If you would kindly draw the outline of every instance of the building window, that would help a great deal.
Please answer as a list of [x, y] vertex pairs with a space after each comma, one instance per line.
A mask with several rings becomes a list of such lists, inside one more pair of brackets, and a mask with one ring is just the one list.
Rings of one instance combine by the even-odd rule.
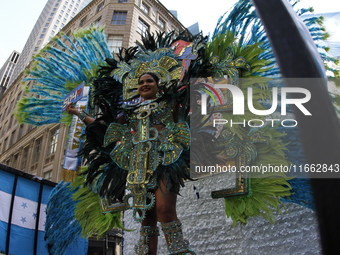
[[160, 18], [158, 20], [158, 24], [164, 31], [165, 27], [165, 21]]
[[15, 169], [16, 168], [18, 167], [18, 163], [19, 153], [15, 154], [13, 157], [13, 161], [12, 165]]
[[142, 3], [141, 7], [142, 11], [143, 11], [147, 14], [149, 14], [149, 7], [143, 3]]
[[5, 152], [7, 150], [7, 146], [8, 138], [5, 138], [3, 145], [3, 151], [1, 152]]
[[49, 23], [47, 23], [46, 22], [45, 27], [48, 27], [49, 25]]
[[49, 171], [45, 172], [44, 171], [43, 177], [44, 179], [51, 180], [52, 178], [52, 170]]
[[53, 16], [54, 14], [55, 13], [51, 13], [50, 16]]
[[55, 153], [57, 148], [58, 138], [60, 131], [60, 130], [61, 129], [57, 128], [50, 131], [49, 138], [48, 150], [47, 154], [50, 155]]
[[13, 119], [13, 115], [11, 115], [9, 122], [9, 128], [13, 127], [12, 126]]
[[29, 150], [29, 146], [28, 146], [24, 148], [23, 151], [21, 162], [20, 167], [21, 170], [25, 170], [27, 165], [28, 155]]
[[33, 125], [29, 125], [28, 128], [27, 132], [29, 132], [35, 127]]
[[[22, 92], [20, 91], [17, 96], [17, 100], [18, 102], [21, 97], [22, 95]], [[0, 114], [0, 116], [1, 116], [1, 115]], [[0, 119], [1, 119], [1, 118], [0, 117]]]
[[149, 30], [149, 25], [142, 20], [140, 18], [138, 21], [137, 32], [142, 35], [144, 35], [146, 32], [147, 31]]
[[38, 162], [39, 160], [40, 155], [42, 146], [42, 138], [40, 138], [35, 141], [35, 143], [33, 153], [33, 158], [32, 156], [33, 161], [32, 162], [33, 164]]
[[20, 124], [18, 138], [19, 139], [23, 136], [24, 124]]
[[116, 25], [124, 25], [126, 24], [127, 12], [125, 11], [114, 11], [111, 24]]
[[118, 3], [123, 3], [127, 2], [127, 0], [118, 0]]
[[100, 17], [91, 24], [95, 26], [100, 26], [101, 17]]
[[97, 7], [96, 13], [97, 13], [103, 9], [104, 7], [104, 2], [100, 3]]
[[16, 128], [12, 133], [11, 135], [10, 144], [9, 146], [12, 146], [16, 141]]
[[[14, 109], [15, 107], [15, 103], [16, 103], [13, 99], [10, 106], [11, 109]], [[13, 116], [12, 114], [11, 118], [11, 120]], [[12, 121], [11, 124], [12, 126]]]
[[122, 47], [123, 41], [123, 36], [121, 35], [109, 35], [108, 38], [108, 45], [110, 49], [111, 52], [118, 53], [120, 48]]
[[79, 26], [83, 26], [86, 22], [86, 18], [88, 17], [84, 17], [80, 22]]

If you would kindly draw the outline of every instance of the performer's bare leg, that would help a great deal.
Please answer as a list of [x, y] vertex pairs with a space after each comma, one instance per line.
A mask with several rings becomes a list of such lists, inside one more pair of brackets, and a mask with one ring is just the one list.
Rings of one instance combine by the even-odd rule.
[[[178, 220], [177, 215], [176, 209], [177, 195], [176, 193], [169, 191], [167, 191], [167, 188], [165, 180], [161, 180], [159, 184], [159, 187], [155, 190], [156, 204], [156, 208], [158, 220], [162, 223], [165, 223], [174, 221]], [[168, 237], [165, 234], [166, 242], [169, 243]]]
[[[151, 209], [146, 212], [146, 216], [144, 220], [142, 222], [142, 226], [156, 226], [157, 224], [157, 217], [156, 208], [154, 205]], [[149, 236], [149, 242], [148, 247], [149, 245], [149, 250], [148, 255], [155, 255], [157, 254], [158, 236]]]
[[[155, 205], [150, 210], [146, 211], [146, 215], [144, 220], [142, 222], [142, 226], [157, 226], [157, 219], [162, 223], [170, 222], [177, 220], [176, 206], [177, 194], [172, 192], [167, 192], [166, 182], [162, 180], [159, 185], [161, 185], [154, 191], [155, 197]], [[149, 241], [148, 245], [149, 249], [148, 255], [157, 255], [158, 236], [149, 236]], [[166, 235], [166, 240], [168, 243], [168, 239]]]
[[155, 190], [156, 202], [156, 208], [158, 220], [161, 222], [161, 225], [168, 247], [169, 254], [190, 254], [195, 255], [196, 253], [190, 249], [188, 241], [183, 239], [182, 225], [177, 216], [176, 208], [177, 194], [173, 192], [167, 191], [166, 182], [163, 178], [161, 181], [157, 190]]

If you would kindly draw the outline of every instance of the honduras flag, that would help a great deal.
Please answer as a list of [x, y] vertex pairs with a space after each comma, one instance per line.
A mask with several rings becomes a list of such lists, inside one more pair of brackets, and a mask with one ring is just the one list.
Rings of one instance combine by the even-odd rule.
[[[42, 179], [0, 164], [0, 253], [15, 255], [49, 255], [45, 246], [44, 235], [44, 226], [46, 218], [46, 205], [51, 191], [55, 185], [55, 183]], [[83, 255], [87, 254], [87, 241], [84, 239], [79, 239], [77, 243], [68, 250], [65, 254], [72, 254]]]

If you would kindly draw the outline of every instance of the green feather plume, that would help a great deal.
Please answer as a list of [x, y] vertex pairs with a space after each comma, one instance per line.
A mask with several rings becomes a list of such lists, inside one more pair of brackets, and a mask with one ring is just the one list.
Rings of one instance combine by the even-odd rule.
[[84, 176], [78, 176], [75, 181], [75, 182], [71, 184], [74, 187], [80, 187], [74, 194], [72, 198], [78, 202], [75, 209], [75, 217], [80, 224], [82, 228], [82, 236], [87, 238], [87, 237], [95, 235], [99, 238], [103, 237], [106, 233], [110, 231], [114, 228], [118, 228], [126, 230], [123, 226], [122, 221], [122, 216], [121, 212], [111, 213], [102, 213], [99, 202], [100, 201], [99, 197], [97, 193], [93, 192], [89, 186], [83, 186], [84, 180]]

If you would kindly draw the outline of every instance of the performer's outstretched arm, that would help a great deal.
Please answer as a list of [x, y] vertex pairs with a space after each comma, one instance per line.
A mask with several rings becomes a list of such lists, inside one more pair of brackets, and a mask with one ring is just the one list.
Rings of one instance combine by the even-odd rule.
[[76, 115], [87, 125], [95, 121], [95, 119], [89, 116], [83, 111], [79, 111], [73, 104], [69, 104], [66, 109], [66, 110], [69, 114]]

